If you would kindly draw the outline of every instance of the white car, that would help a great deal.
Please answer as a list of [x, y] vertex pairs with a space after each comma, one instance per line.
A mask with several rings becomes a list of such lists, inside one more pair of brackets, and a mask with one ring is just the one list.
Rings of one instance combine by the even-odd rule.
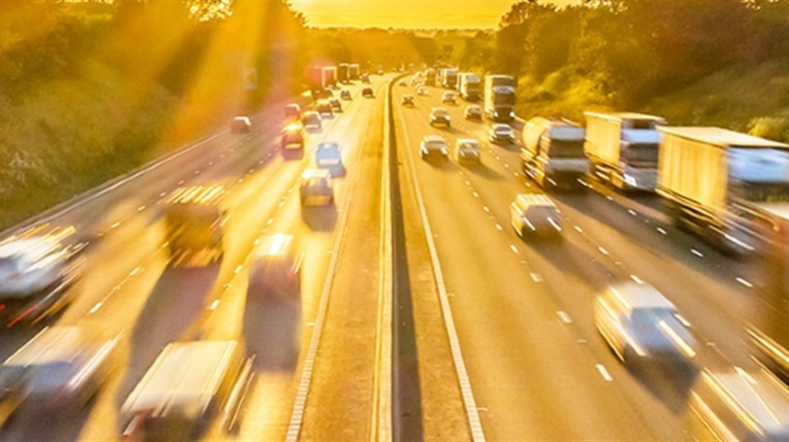
[[230, 127], [231, 133], [237, 134], [242, 133], [247, 133], [251, 131], [251, 126], [252, 126], [250, 118], [246, 116], [236, 116], [232, 121]]
[[442, 103], [453, 104], [457, 103], [456, 102], [456, 97], [455, 93], [447, 91], [442, 94], [442, 98], [441, 99]]
[[429, 119], [431, 126], [442, 125], [446, 126], [447, 128], [451, 127], [451, 117], [448, 112], [446, 108], [440, 107], [433, 107]]
[[511, 224], [516, 233], [523, 238], [561, 238], [563, 227], [562, 217], [554, 202], [546, 195], [539, 193], [525, 193], [517, 195], [510, 207]]
[[494, 143], [499, 144], [509, 144], [515, 142], [515, 133], [513, 129], [509, 125], [505, 124], [493, 124], [489, 130], [489, 140]]
[[421, 85], [416, 88], [416, 94], [420, 96], [425, 96], [429, 95], [428, 89], [424, 86]]
[[443, 136], [437, 135], [425, 135], [420, 144], [420, 157], [424, 160], [438, 159], [443, 160], [447, 159], [448, 155], [448, 150], [446, 142]]
[[456, 140], [455, 149], [455, 158], [459, 164], [480, 164], [480, 147], [478, 142], [476, 139], [466, 138], [461, 138]]

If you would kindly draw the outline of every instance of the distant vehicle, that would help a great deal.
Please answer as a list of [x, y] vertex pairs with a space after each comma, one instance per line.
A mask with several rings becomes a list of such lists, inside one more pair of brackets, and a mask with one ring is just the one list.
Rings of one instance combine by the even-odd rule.
[[302, 173], [300, 184], [300, 200], [302, 206], [313, 204], [326, 205], [331, 205], [334, 201], [334, 196], [331, 175], [329, 171], [325, 169], [307, 169]]
[[431, 160], [436, 159], [445, 160], [448, 156], [448, 148], [444, 137], [439, 135], [425, 135], [420, 144], [420, 157], [424, 160]]
[[789, 199], [789, 145], [715, 127], [660, 127], [661, 138], [656, 191], [668, 203], [670, 215], [678, 227], [694, 231], [725, 252], [745, 256], [761, 253], [762, 236], [767, 232], [778, 231], [775, 227], [787, 217], [786, 204]]
[[407, 86], [407, 82], [404, 80], [400, 80], [398, 84], [400, 86]]
[[581, 187], [581, 180], [585, 177], [588, 171], [589, 163], [584, 153], [584, 128], [565, 122], [536, 117], [525, 123], [522, 134], [521, 162], [525, 173], [543, 188], [557, 188], [572, 189]]
[[322, 119], [319, 113], [314, 111], [304, 111], [302, 118], [302, 122], [305, 129], [310, 130], [318, 130], [322, 128]]
[[228, 193], [221, 185], [197, 185], [178, 188], [173, 191], [163, 203], [164, 216], [167, 230], [167, 243], [171, 258], [170, 265], [176, 267], [203, 267], [214, 263], [222, 258], [224, 254], [224, 226], [228, 218], [227, 212], [224, 206], [224, 199]]
[[231, 133], [238, 134], [243, 133], [247, 133], [251, 131], [251, 125], [252, 127], [251, 120], [246, 116], [235, 116], [231, 123], [230, 128]]
[[436, 70], [432, 68], [429, 68], [424, 71], [425, 83], [425, 85], [430, 86], [436, 86], [436, 82], [437, 74]]
[[349, 69], [350, 67], [349, 63], [342, 62], [337, 65], [337, 78], [339, 83], [346, 84], [350, 82], [350, 74]]
[[252, 360], [245, 357], [240, 344], [235, 341], [216, 341], [203, 341], [177, 342], [167, 345], [129, 395], [121, 408], [119, 420], [124, 440], [198, 440], [213, 421], [218, 418], [224, 431], [234, 431], [240, 410], [253, 376]]
[[264, 301], [272, 299], [301, 300], [301, 270], [304, 254], [297, 249], [293, 235], [281, 234], [264, 236], [251, 254], [247, 302]]
[[425, 96], [429, 95], [428, 89], [424, 86], [418, 86], [416, 89], [416, 94], [420, 96]]
[[304, 150], [304, 130], [302, 126], [298, 124], [293, 124], [285, 127], [281, 136], [281, 149], [283, 157], [288, 159], [293, 158], [302, 158]]
[[361, 75], [360, 78], [363, 83], [367, 83], [368, 84], [370, 83], [369, 74], [365, 73]]
[[349, 76], [350, 80], [358, 80], [360, 76], [360, 65], [358, 64], [353, 63], [349, 64]]
[[319, 98], [326, 99], [330, 98], [334, 96], [334, 92], [331, 86], [329, 87], [324, 88]]
[[362, 96], [366, 98], [374, 98], [374, 95], [372, 87], [367, 86], [362, 89]]
[[285, 106], [284, 113], [286, 120], [293, 121], [299, 121], [301, 117], [301, 107], [297, 104], [293, 103]]
[[320, 114], [322, 118], [325, 116], [333, 116], [333, 107], [330, 101], [328, 101], [332, 98], [325, 100], [321, 100], [317, 102], [315, 107], [315, 111]]
[[451, 126], [451, 117], [446, 109], [441, 107], [433, 107], [429, 119], [431, 126], [442, 125], [449, 127]]
[[482, 119], [482, 111], [480, 105], [467, 105], [464, 111], [464, 116], [466, 120], [470, 120], [481, 121]]
[[442, 94], [442, 98], [441, 99], [442, 103], [449, 104], [456, 104], [456, 98], [454, 93], [452, 92], [447, 91]]
[[516, 83], [514, 77], [507, 75], [486, 75], [484, 82], [484, 112], [487, 118], [496, 122], [512, 122], [515, 118], [514, 108], [516, 100]]
[[684, 320], [680, 321], [677, 311], [673, 304], [656, 289], [647, 284], [629, 281], [607, 286], [595, 299], [593, 309], [595, 326], [616, 355], [625, 364], [643, 363], [674, 373], [678, 368], [693, 369], [697, 343], [687, 327]]
[[614, 187], [624, 190], [636, 190], [654, 193], [657, 179], [657, 169], [660, 135], [656, 128], [666, 124], [663, 118], [649, 115], [630, 113], [607, 113], [585, 112], [586, 124], [584, 151], [590, 162], [590, 173], [593, 177], [611, 183]]
[[327, 169], [333, 177], [338, 176], [344, 176], [346, 173], [345, 167], [343, 162], [340, 148], [338, 144], [334, 142], [323, 142], [318, 144], [315, 154], [315, 158], [316, 166], [320, 169]]
[[414, 99], [413, 95], [408, 94], [404, 94], [402, 97], [402, 105], [405, 106], [414, 106]]
[[100, 338], [85, 326], [51, 326], [44, 329], [7, 359], [0, 367], [0, 379], [7, 395], [13, 395], [22, 406], [37, 410], [47, 409], [67, 410], [80, 407], [93, 397], [108, 378], [114, 365], [114, 355], [120, 336], [108, 338]]
[[466, 138], [461, 138], [456, 140], [455, 149], [455, 155], [456, 159], [459, 164], [480, 164], [480, 154], [481, 150], [478, 142], [476, 139]]
[[471, 102], [475, 102], [479, 100], [482, 86], [480, 78], [478, 75], [471, 73], [460, 73], [458, 76], [457, 89], [461, 97], [465, 100]]
[[493, 124], [489, 130], [489, 140], [494, 143], [499, 144], [510, 144], [515, 142], [515, 133], [513, 129], [509, 125], [505, 124]]
[[377, 75], [384, 75], [384, 71], [382, 69], [378, 69], [376, 72]]
[[329, 104], [331, 107], [332, 111], [341, 113], [343, 111], [341, 102], [339, 98], [338, 98], [333, 97], [328, 100]]
[[340, 93], [340, 98], [343, 100], [352, 100], [352, 96], [350, 91], [346, 89], [342, 89]]
[[458, 73], [458, 68], [443, 68], [438, 70], [438, 80], [442, 87], [450, 89], [455, 89], [457, 85]]
[[527, 237], [534, 238], [540, 237], [547, 238], [560, 238], [563, 230], [563, 224], [561, 214], [553, 201], [544, 194], [536, 193], [518, 194], [510, 207], [510, 214], [511, 224], [516, 233], [522, 238], [526, 239]]
[[698, 377], [688, 396], [686, 411], [684, 420], [694, 440], [707, 441], [789, 441], [789, 389], [767, 371], [751, 369], [746, 370], [739, 367], [730, 368], [713, 370], [705, 368]]

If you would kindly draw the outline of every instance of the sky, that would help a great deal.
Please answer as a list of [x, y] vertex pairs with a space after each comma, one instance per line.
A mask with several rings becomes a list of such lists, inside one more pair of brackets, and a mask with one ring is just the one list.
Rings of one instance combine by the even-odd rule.
[[516, 1], [512, 0], [405, 0], [401, 1], [385, 0], [288, 0], [295, 10], [303, 13], [307, 20], [309, 26], [320, 27], [368, 27], [417, 29], [422, 28], [497, 28], [501, 18]]

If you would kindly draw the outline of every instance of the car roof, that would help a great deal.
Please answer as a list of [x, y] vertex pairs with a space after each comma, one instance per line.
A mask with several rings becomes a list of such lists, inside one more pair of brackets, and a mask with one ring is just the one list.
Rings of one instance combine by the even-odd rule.
[[431, 111], [432, 112], [448, 112], [446, 108], [442, 107], [433, 107]]
[[478, 110], [482, 108], [478, 105], [474, 104], [471, 104], [466, 106], [466, 109], [476, 109]]
[[459, 144], [469, 143], [478, 145], [479, 144], [478, 140], [471, 138], [460, 138], [456, 140], [456, 143]]
[[629, 281], [619, 283], [610, 285], [608, 291], [633, 310], [641, 308], [646, 309], [665, 309], [676, 310], [674, 305], [666, 298], [654, 287], [648, 284], [638, 283]]
[[249, 117], [244, 115], [234, 116], [234, 120], [239, 121], [243, 121], [247, 122], [249, 121]]
[[291, 103], [286, 105], [286, 108], [293, 109], [300, 109], [300, 105], [299, 104]]
[[81, 326], [56, 326], [46, 328], [39, 333], [30, 341], [5, 360], [2, 366], [19, 366], [38, 365], [57, 362], [71, 362], [76, 356], [84, 351], [87, 340], [86, 332]]
[[264, 236], [254, 251], [254, 257], [259, 257], [274, 256], [287, 255], [294, 242], [294, 238], [293, 235], [280, 233], [276, 234]]
[[492, 129], [496, 130], [499, 129], [513, 129], [509, 125], [501, 123], [497, 123], [492, 125]]
[[339, 144], [335, 142], [320, 142], [317, 147], [319, 149], [328, 149], [339, 150]]
[[330, 178], [331, 175], [329, 170], [325, 169], [306, 169], [302, 174], [302, 179], [319, 178]]
[[423, 141], [428, 142], [445, 142], [445, 140], [443, 136], [439, 135], [426, 135], [423, 137]]

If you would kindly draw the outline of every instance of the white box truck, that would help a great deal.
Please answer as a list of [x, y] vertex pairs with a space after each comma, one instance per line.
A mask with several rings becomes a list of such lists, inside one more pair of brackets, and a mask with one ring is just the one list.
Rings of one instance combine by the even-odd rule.
[[475, 102], [479, 100], [481, 89], [481, 81], [478, 75], [471, 73], [460, 73], [458, 76], [458, 84], [457, 89], [460, 96], [465, 100], [471, 102]]
[[523, 126], [522, 135], [521, 159], [524, 172], [527, 175], [543, 188], [563, 188], [568, 189], [580, 187], [580, 181], [588, 172], [589, 164], [584, 152], [584, 128], [565, 121], [553, 120], [541, 117], [534, 117]]
[[657, 174], [657, 165], [660, 134], [656, 127], [667, 124], [662, 117], [626, 112], [614, 113], [584, 112], [586, 123], [584, 150], [590, 163], [590, 174], [594, 177], [610, 183], [620, 189], [654, 192]]
[[486, 75], [484, 85], [484, 114], [489, 119], [498, 122], [509, 122], [513, 121], [515, 117], [514, 108], [516, 101], [516, 85], [514, 77], [507, 75]]
[[772, 230], [779, 220], [789, 217], [789, 145], [715, 127], [661, 127], [662, 139], [660, 149], [657, 191], [667, 202], [670, 214], [677, 225], [700, 234], [724, 250], [740, 254], [749, 254], [758, 251], [762, 233]]

